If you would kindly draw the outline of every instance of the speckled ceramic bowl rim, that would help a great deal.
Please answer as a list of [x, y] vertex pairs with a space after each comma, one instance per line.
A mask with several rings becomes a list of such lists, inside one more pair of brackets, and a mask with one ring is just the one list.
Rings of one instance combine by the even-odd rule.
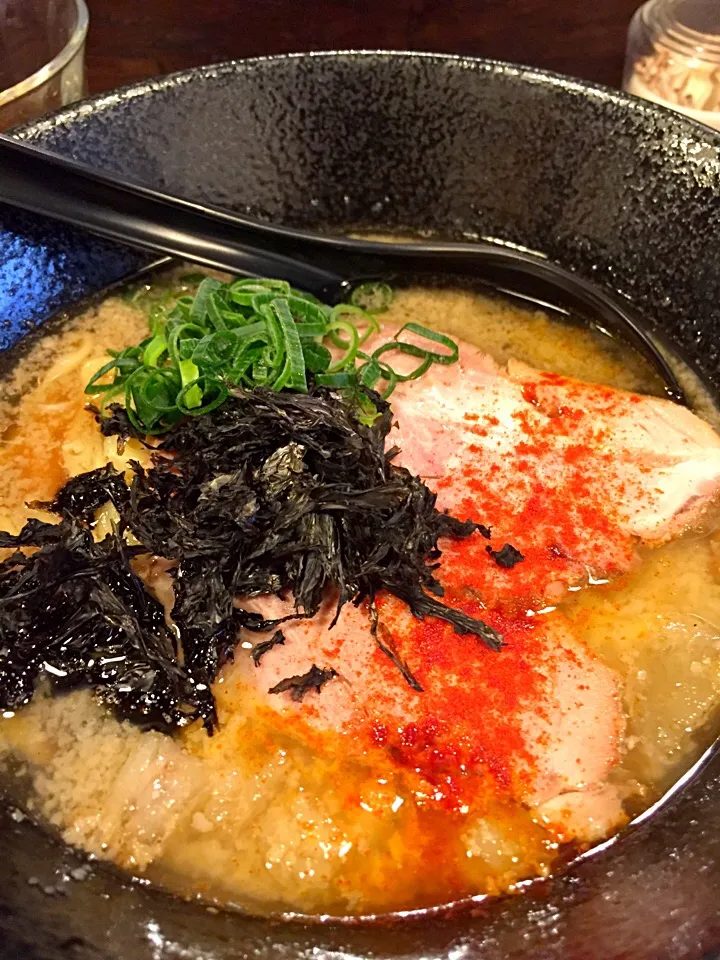
[[501, 73], [544, 86], [556, 86], [568, 91], [591, 96], [602, 102], [621, 104], [646, 116], [670, 115], [715, 139], [720, 149], [720, 133], [705, 125], [690, 119], [670, 109], [608, 86], [567, 76], [557, 72], [498, 59], [424, 51], [371, 49], [373, 48], [299, 52], [231, 60], [186, 69], [125, 85], [104, 93], [97, 94], [51, 112], [33, 121], [16, 126], [10, 133], [25, 140], [88, 113], [95, 114], [117, 104], [183, 83], [197, 82], [198, 78], [228, 75], [254, 69], [260, 65], [299, 60], [355, 58], [369, 57], [422, 59], [431, 61], [453, 63], [475, 69], [479, 66], [491, 73]]

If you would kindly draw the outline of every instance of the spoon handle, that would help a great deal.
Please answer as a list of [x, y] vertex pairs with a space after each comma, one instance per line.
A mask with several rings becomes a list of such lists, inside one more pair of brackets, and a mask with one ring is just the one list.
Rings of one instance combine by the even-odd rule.
[[209, 211], [199, 205], [112, 177], [5, 136], [0, 136], [0, 201], [83, 228], [95, 234], [136, 247], [166, 254], [240, 275], [279, 277], [319, 297], [334, 301], [341, 298], [346, 286], [342, 277], [333, 272], [278, 253], [243, 244], [233, 217], [220, 211]]
[[669, 398], [685, 403], [683, 390], [668, 362], [626, 304], [540, 255], [487, 243], [424, 242], [420, 243], [383, 243], [312, 233], [270, 224], [185, 200], [103, 173], [0, 134], [0, 201], [69, 223], [106, 238], [241, 275], [278, 277], [330, 303], [341, 302], [357, 280], [425, 274], [467, 274], [501, 291], [523, 297], [539, 304], [555, 304], [592, 322], [604, 332], [617, 336], [638, 351], [662, 379]]

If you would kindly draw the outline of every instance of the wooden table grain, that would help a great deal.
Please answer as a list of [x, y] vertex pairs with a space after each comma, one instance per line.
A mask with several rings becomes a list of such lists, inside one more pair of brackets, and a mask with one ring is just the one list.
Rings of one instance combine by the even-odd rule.
[[627, 25], [639, 0], [408, 0], [89, 0], [91, 23], [87, 55], [89, 92], [98, 92], [155, 75], [222, 60], [295, 51], [342, 49], [407, 49], [478, 55], [515, 61], [566, 73], [614, 86], [620, 85]]

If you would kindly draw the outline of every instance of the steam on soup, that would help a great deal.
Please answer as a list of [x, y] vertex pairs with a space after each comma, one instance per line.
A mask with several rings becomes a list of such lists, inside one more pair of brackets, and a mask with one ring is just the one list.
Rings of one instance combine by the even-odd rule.
[[[715, 500], [720, 480], [720, 444], [710, 403], [696, 391], [700, 417], [655, 396], [659, 386], [636, 357], [590, 332], [467, 290], [419, 289], [366, 291], [363, 305], [382, 312], [326, 311], [279, 288], [202, 285], [174, 274], [129, 297], [113, 296], [34, 346], [7, 382], [0, 467], [0, 514], [6, 557], [0, 575], [2, 746], [16, 797], [72, 844], [172, 890], [263, 913], [364, 914], [423, 907], [477, 894], [510, 892], [519, 881], [549, 874], [561, 856], [605, 839], [657, 799], [709, 742], [718, 695], [720, 576]], [[84, 392], [112, 348], [120, 360]], [[404, 348], [385, 348], [399, 329]]]

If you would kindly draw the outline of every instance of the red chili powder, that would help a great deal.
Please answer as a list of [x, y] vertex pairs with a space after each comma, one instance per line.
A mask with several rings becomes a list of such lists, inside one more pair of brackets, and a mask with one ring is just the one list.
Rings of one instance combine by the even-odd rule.
[[[542, 668], [548, 642], [527, 617], [511, 619], [495, 614], [488, 616], [478, 601], [466, 595], [462, 603], [452, 603], [472, 616], [483, 617], [502, 633], [505, 645], [500, 653], [490, 650], [476, 636], [459, 636], [450, 625], [433, 617], [420, 620], [407, 615], [406, 607], [393, 597], [384, 595], [378, 599], [380, 621], [389, 629], [399, 656], [408, 663], [424, 691], [416, 696], [414, 717], [399, 725], [395, 717], [375, 717], [365, 730], [373, 743], [384, 748], [398, 765], [417, 771], [437, 789], [436, 801], [452, 810], [487, 793], [512, 797], [522, 779], [531, 774], [532, 765], [517, 718], [526, 708], [541, 712], [548, 682]], [[378, 650], [379, 666], [385, 667], [386, 657]]]

